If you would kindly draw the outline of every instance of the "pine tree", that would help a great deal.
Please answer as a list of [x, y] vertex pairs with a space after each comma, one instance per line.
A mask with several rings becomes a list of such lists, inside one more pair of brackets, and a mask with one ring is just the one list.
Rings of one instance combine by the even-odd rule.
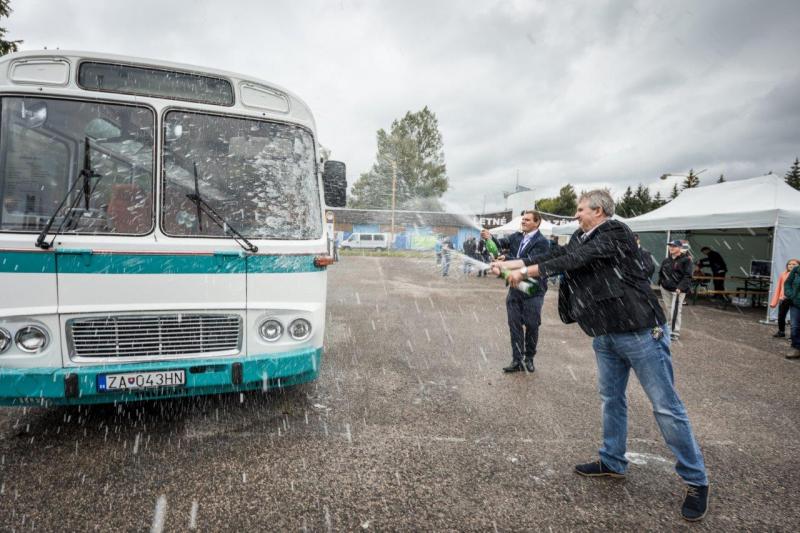
[[629, 185], [622, 197], [617, 203], [615, 210], [619, 215], [623, 217], [628, 218], [635, 216], [634, 211], [634, 205], [633, 205], [635, 201], [633, 192], [631, 187]]
[[678, 197], [678, 196], [680, 192], [677, 184], [678, 183], [674, 184], [670, 197], [670, 200], [673, 200]]
[[694, 173], [692, 168], [689, 173], [685, 178], [683, 182], [682, 189], [685, 190], [685, 189], [698, 187], [700, 183], [700, 179]]
[[718, 177], [717, 183], [722, 183], [726, 182], [726, 181], [723, 174], [720, 174], [719, 179]]
[[653, 201], [650, 193], [649, 188], [640, 183], [637, 187], [634, 197], [636, 201], [635, 208], [638, 212], [637, 215], [646, 213], [654, 209]]
[[795, 161], [791, 167], [789, 172], [785, 176], [785, 180], [787, 184], [800, 191], [800, 159], [796, 158]]

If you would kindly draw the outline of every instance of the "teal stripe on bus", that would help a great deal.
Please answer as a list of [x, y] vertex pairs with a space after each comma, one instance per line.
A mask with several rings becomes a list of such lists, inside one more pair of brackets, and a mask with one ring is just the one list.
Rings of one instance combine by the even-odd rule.
[[236, 256], [182, 255], [116, 254], [99, 253], [87, 254], [59, 253], [57, 257], [57, 268], [59, 274], [215, 274], [244, 274], [246, 270], [246, 264], [243, 258]]
[[15, 252], [0, 252], [0, 273], [55, 273], [56, 269], [55, 253], [51, 252], [40, 251], [24, 252]]
[[323, 270], [323, 268], [316, 267], [314, 263], [314, 256], [308, 255], [286, 256], [247, 256], [247, 273], [284, 273], [307, 272], [315, 272]]
[[277, 255], [263, 255], [244, 257], [237, 255], [193, 255], [94, 253], [72, 251], [65, 253], [41, 252], [0, 252], [0, 272], [39, 273], [82, 274], [238, 274], [319, 272], [324, 269], [314, 266], [314, 255], [283, 256]]

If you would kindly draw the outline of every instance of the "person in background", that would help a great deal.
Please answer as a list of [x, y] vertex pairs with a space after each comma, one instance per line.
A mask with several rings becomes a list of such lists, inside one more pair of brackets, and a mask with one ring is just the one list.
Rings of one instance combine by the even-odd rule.
[[[488, 265], [491, 261], [491, 256], [486, 249], [485, 243], [485, 239], [479, 238], [476, 243], [475, 258], [479, 261]], [[487, 277], [487, 268], [479, 266], [477, 274], [477, 277]]]
[[786, 359], [800, 359], [800, 266], [795, 266], [788, 276], [784, 284], [784, 292], [785, 298], [791, 302], [789, 311], [791, 324], [791, 341], [792, 351], [786, 355]]
[[476, 246], [475, 239], [472, 237], [468, 237], [464, 242], [462, 246], [462, 251], [464, 255], [462, 265], [462, 270], [466, 277], [472, 272], [472, 261], [471, 261], [474, 257]]
[[778, 330], [773, 336], [779, 338], [785, 337], [785, 331], [786, 319], [791, 306], [791, 301], [785, 297], [784, 290], [784, 285], [789, 276], [794, 268], [800, 265], [799, 259], [790, 259], [786, 265], [786, 270], [780, 274], [775, 292], [769, 306], [773, 308], [778, 307], [778, 317], [777, 322]]
[[449, 273], [449, 269], [451, 256], [452, 246], [451, 242], [449, 238], [444, 238], [442, 242], [442, 276], [447, 277]]
[[652, 277], [655, 271], [655, 263], [652, 254], [641, 246], [640, 239], [638, 234], [634, 234], [637, 246], [639, 263], [648, 280], [652, 279]]
[[727, 266], [721, 255], [707, 246], [703, 246], [700, 251], [707, 257], [698, 261], [698, 265], [702, 268], [709, 267], [712, 273], [715, 291], [725, 291], [725, 282], [724, 278], [727, 273]]
[[663, 303], [665, 307], [668, 322], [671, 329], [670, 334], [673, 341], [680, 336], [683, 301], [691, 286], [693, 267], [691, 259], [684, 251], [683, 244], [680, 240], [675, 240], [668, 243], [668, 256], [662, 261], [659, 272], [659, 286], [661, 291]]
[[442, 239], [437, 236], [434, 246], [434, 251], [436, 259], [436, 263], [437, 267], [441, 265], [442, 259]]

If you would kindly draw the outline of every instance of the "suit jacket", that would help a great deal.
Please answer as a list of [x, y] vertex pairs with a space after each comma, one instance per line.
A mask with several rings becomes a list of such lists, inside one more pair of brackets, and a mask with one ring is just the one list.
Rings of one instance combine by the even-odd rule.
[[621, 333], [637, 331], [665, 324], [666, 319], [639, 261], [637, 245], [633, 234], [627, 226], [617, 221], [609, 219], [597, 227], [582, 241], [583, 231], [579, 229], [575, 232], [567, 245], [556, 249], [537, 261], [524, 260], [526, 264], [538, 264], [541, 275], [548, 275], [563, 272], [564, 278], [559, 291], [559, 315], [564, 323], [577, 322], [583, 331], [592, 337], [609, 333]]
[[[522, 250], [519, 249], [524, 237], [523, 232], [516, 232], [505, 238], [493, 238], [499, 247], [504, 247], [510, 249], [506, 260], [516, 259], [520, 259], [532, 261], [530, 264], [538, 263], [539, 259], [549, 252], [551, 248], [550, 241], [537, 230], [535, 236], [531, 237]], [[546, 293], [547, 287], [547, 276], [541, 275], [538, 279], [540, 287], [540, 291], [537, 295]], [[514, 293], [518, 293], [520, 296], [527, 297], [523, 293], [512, 289]]]

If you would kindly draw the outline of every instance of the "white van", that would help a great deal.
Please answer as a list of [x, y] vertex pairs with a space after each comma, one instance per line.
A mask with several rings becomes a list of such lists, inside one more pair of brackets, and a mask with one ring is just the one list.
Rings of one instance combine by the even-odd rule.
[[340, 248], [345, 249], [388, 249], [389, 239], [389, 233], [361, 233], [357, 232], [351, 234], [349, 238], [345, 240], [341, 243]]

